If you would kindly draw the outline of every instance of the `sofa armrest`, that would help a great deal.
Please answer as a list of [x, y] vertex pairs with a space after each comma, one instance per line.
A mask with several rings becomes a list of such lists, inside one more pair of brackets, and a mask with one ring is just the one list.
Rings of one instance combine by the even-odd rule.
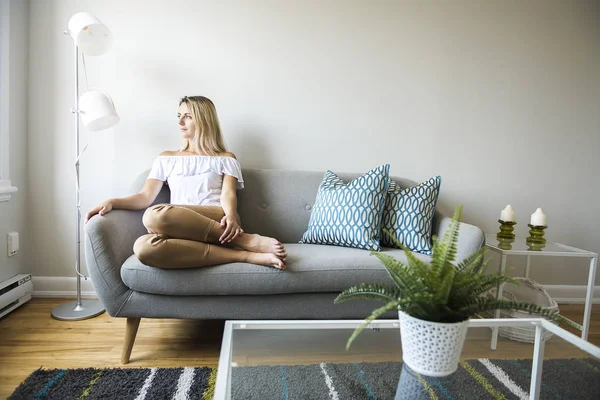
[[147, 233], [142, 221], [143, 210], [134, 211], [126, 210], [114, 210], [103, 216], [95, 215], [85, 225], [85, 258], [88, 270], [97, 294], [110, 316], [117, 316], [121, 308], [129, 297], [131, 291], [123, 282], [120, 274], [121, 266], [133, 253], [133, 245], [136, 239]]
[[[485, 234], [479, 227], [461, 222], [459, 226], [458, 248], [457, 251], [456, 264], [471, 254], [485, 245]], [[440, 239], [444, 236], [445, 232], [449, 228], [452, 218], [438, 214], [434, 220], [432, 232]]]

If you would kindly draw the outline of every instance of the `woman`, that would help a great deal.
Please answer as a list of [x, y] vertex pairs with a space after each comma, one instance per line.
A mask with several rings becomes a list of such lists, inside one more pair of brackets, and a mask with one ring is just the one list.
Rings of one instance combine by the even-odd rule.
[[[245, 233], [240, 226], [237, 210], [236, 190], [244, 187], [240, 164], [234, 154], [226, 151], [215, 107], [210, 99], [200, 96], [182, 98], [179, 105], [178, 120], [184, 145], [181, 151], [165, 151], [155, 160], [150, 173], [141, 191], [131, 196], [106, 200], [88, 212], [85, 218], [85, 223], [96, 214], [104, 215], [114, 209], [138, 210], [147, 208], [142, 221], [149, 233], [137, 239], [134, 245], [134, 253], [146, 265], [161, 268], [189, 268], [236, 262], [245, 262], [285, 269], [286, 252], [284, 246], [275, 239], [254, 234]], [[171, 195], [170, 204], [159, 204], [148, 208], [153, 203], [165, 182], [169, 184]], [[230, 248], [231, 244], [241, 249]]]

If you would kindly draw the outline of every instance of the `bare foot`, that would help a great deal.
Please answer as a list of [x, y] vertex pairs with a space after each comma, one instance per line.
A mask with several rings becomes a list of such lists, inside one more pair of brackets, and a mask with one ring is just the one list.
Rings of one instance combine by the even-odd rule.
[[285, 265], [284, 261], [274, 254], [270, 253], [253, 253], [252, 251], [248, 257], [248, 262], [254, 264], [263, 265], [276, 268], [276, 269], [285, 270]]
[[256, 234], [252, 234], [244, 233], [232, 242], [248, 251], [256, 253], [271, 253], [284, 260], [287, 254], [283, 245], [276, 239]]

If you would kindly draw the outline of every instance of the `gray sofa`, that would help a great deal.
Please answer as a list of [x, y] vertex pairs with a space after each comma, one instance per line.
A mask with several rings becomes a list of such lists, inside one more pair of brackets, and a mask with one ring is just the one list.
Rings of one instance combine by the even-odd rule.
[[[141, 318], [245, 319], [361, 319], [369, 315], [379, 303], [357, 301], [338, 304], [332, 302], [342, 290], [362, 282], [391, 282], [384, 267], [369, 251], [335, 246], [301, 244], [297, 243], [307, 227], [315, 197], [324, 173], [294, 171], [243, 169], [245, 189], [238, 191], [238, 210], [244, 231], [275, 237], [286, 245], [288, 255], [286, 271], [245, 263], [234, 263], [204, 268], [163, 270], [143, 265], [133, 253], [133, 244], [138, 237], [147, 233], [142, 223], [143, 211], [114, 210], [103, 217], [96, 215], [85, 226], [85, 256], [88, 270], [99, 298], [111, 316], [127, 318], [122, 360], [124, 364], [128, 362]], [[462, 258], [484, 245], [484, 234], [478, 227], [462, 223], [460, 230], [458, 258]], [[437, 211], [433, 223], [433, 233], [441, 236], [451, 220]], [[132, 185], [132, 193], [140, 190], [149, 173], [144, 171]], [[154, 203], [169, 203], [169, 190], [166, 184]], [[397, 258], [405, 259], [402, 250], [386, 248], [382, 250]], [[413, 186], [414, 182], [405, 179], [391, 177], [404, 187]], [[339, 174], [347, 182], [359, 174]], [[397, 313], [387, 313], [388, 318], [397, 318]], [[421, 259], [429, 259], [426, 255], [417, 254]]]

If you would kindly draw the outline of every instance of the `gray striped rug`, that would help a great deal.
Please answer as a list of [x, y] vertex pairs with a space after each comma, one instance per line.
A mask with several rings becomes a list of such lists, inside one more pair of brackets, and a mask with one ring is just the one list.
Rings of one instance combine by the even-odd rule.
[[[456, 373], [446, 378], [434, 378], [421, 376], [397, 363], [324, 364], [303, 366], [246, 367], [233, 369], [232, 384], [232, 399], [392, 399], [396, 398], [413, 400], [432, 399], [528, 399], [532, 359], [510, 360], [479, 359], [462, 362]], [[596, 359], [553, 359], [544, 361], [540, 399], [600, 399], [600, 362]]]
[[212, 399], [216, 377], [216, 368], [201, 367], [199, 368], [156, 368], [72, 369], [66, 369], [38, 370], [32, 373], [15, 391], [8, 399], [12, 400], [31, 399], [54, 399], [58, 400], [77, 399], [133, 399], [137, 400], [172, 399]]
[[[528, 399], [532, 359], [510, 360], [479, 359], [462, 362], [457, 372], [450, 377], [442, 378], [423, 377], [395, 362], [346, 364], [321, 364], [300, 366], [238, 367], [233, 369], [232, 384], [232, 399], [392, 399], [396, 398], [413, 399]], [[160, 368], [36, 370], [15, 391], [8, 399], [130, 399], [134, 400], [151, 399], [212, 399], [217, 369], [203, 367], [199, 368]], [[600, 399], [600, 361], [596, 359], [545, 359], [540, 399]]]

